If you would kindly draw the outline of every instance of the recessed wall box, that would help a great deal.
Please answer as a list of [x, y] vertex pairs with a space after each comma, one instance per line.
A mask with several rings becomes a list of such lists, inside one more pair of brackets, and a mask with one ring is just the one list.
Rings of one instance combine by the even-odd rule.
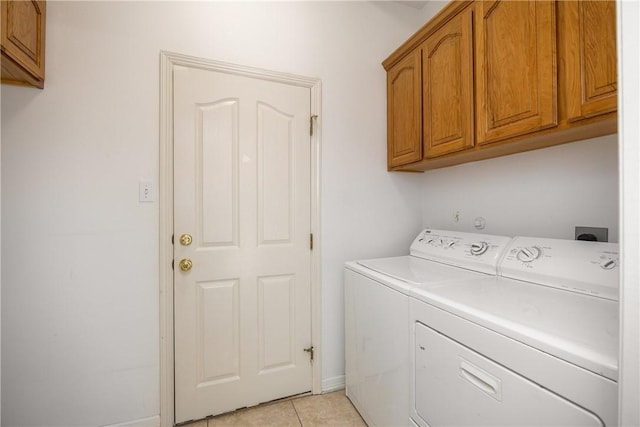
[[608, 228], [595, 227], [575, 226], [575, 240], [595, 241], [602, 242], [608, 242]]

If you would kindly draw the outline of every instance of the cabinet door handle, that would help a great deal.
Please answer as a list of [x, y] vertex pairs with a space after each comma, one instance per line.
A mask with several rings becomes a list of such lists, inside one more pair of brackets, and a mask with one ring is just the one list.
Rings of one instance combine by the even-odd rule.
[[460, 376], [473, 385], [487, 394], [499, 401], [502, 401], [501, 388], [501, 380], [488, 373], [480, 368], [461, 358], [460, 359]]

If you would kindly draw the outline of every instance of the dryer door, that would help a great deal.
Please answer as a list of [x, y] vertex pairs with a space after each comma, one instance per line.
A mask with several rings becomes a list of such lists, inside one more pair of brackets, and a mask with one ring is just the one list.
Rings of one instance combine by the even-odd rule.
[[421, 425], [434, 427], [439, 426], [489, 425], [499, 426], [603, 426], [601, 420], [593, 414], [481, 355], [418, 322], [415, 325], [415, 394], [413, 401], [418, 418], [414, 421]]

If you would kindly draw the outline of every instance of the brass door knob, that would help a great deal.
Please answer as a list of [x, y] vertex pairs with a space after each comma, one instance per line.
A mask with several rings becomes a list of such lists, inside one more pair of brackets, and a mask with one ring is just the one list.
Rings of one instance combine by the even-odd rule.
[[184, 246], [189, 246], [192, 242], [192, 236], [189, 234], [182, 234], [180, 238], [180, 243]]
[[189, 259], [182, 259], [179, 264], [181, 270], [187, 272], [185, 271], [189, 271], [192, 268], [193, 264], [191, 260]]

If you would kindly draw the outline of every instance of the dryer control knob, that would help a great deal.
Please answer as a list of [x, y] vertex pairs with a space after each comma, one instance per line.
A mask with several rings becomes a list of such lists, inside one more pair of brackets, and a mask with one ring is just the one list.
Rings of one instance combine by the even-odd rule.
[[617, 261], [614, 259], [606, 259], [600, 263], [600, 267], [606, 270], [610, 270], [616, 267], [617, 265]]
[[517, 254], [517, 259], [523, 262], [529, 262], [533, 261], [537, 259], [541, 256], [541, 251], [538, 247], [533, 246], [529, 247], [526, 247], [519, 250]]
[[478, 242], [472, 244], [470, 249], [470, 253], [475, 256], [479, 256], [482, 255], [488, 250], [489, 246], [486, 242]]

